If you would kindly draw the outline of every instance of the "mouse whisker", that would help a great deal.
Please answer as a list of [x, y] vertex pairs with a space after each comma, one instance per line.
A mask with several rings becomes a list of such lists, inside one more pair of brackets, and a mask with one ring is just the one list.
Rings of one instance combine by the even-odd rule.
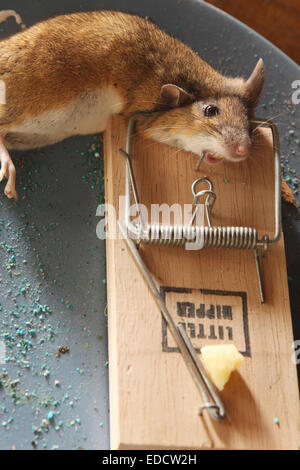
[[280, 116], [284, 115], [288, 113], [288, 110], [283, 110], [285, 111], [280, 111], [282, 112], [275, 114], [277, 115], [273, 115], [265, 119], [268, 121], [272, 120]]
[[152, 127], [151, 129], [151, 127], [144, 129], [146, 130], [150, 129], [157, 130], [174, 129], [186, 129], [186, 127], [182, 126], [164, 126], [160, 127]]
[[[263, 127], [269, 123], [265, 122], [260, 125], [259, 125], [250, 131], [250, 136], [256, 132]], [[285, 124], [286, 121], [285, 120], [281, 121], [277, 121], [276, 119], [276, 125], [281, 124]]]
[[269, 123], [270, 121], [275, 119], [276, 118], [286, 114], [287, 112], [288, 111], [284, 111], [282, 112], [281, 112], [276, 115], [272, 116], [269, 118], [265, 119], [265, 121], [256, 126], [252, 131], [251, 129], [251, 134], [255, 132], [255, 131], [261, 127], [265, 126], [264, 125]]
[[159, 140], [161, 141], [155, 141], [157, 140], [147, 138], [148, 143], [145, 145], [143, 145], [143, 150], [148, 149], [152, 146], [159, 144], [159, 143], [164, 144], [168, 144], [169, 140], [169, 138], [163, 139]]
[[178, 153], [180, 153], [178, 152], [185, 150], [181, 147], [179, 148], [175, 151], [173, 152], [169, 155], [168, 154], [168, 158], [172, 158], [173, 157]]
[[[186, 130], [186, 127], [182, 126], [169, 126], [155, 127], [151, 127], [151, 126], [144, 129], [143, 130], [143, 131], [152, 130], [158, 130], [173, 129], [177, 129]], [[139, 131], [137, 131], [133, 133], [132, 136], [135, 136], [140, 134]]]
[[[257, 142], [254, 142], [252, 145], [253, 149], [264, 148], [270, 148], [270, 145], [269, 144], [265, 144]], [[273, 148], [279, 151], [279, 148], [277, 146], [273, 145]]]
[[206, 132], [211, 135], [214, 135], [214, 133], [218, 133], [218, 134], [222, 135], [222, 131], [220, 131], [216, 125], [211, 125], [212, 129], [212, 131], [207, 130]]

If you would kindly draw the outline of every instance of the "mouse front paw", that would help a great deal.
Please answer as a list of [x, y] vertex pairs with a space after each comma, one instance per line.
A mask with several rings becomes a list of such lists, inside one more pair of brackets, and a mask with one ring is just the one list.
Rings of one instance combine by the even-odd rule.
[[14, 199], [16, 200], [18, 199], [18, 195], [14, 186], [11, 186], [8, 182], [4, 190], [5, 195], [10, 199]]
[[12, 198], [17, 199], [17, 193], [15, 188], [16, 176], [16, 170], [12, 160], [5, 146], [4, 135], [0, 135], [0, 160], [1, 164], [0, 175], [0, 183], [5, 176], [8, 179], [4, 192], [7, 197], [11, 199]]
[[5, 176], [8, 180], [4, 190], [5, 195], [10, 199], [14, 198], [15, 199], [17, 200], [18, 196], [15, 188], [16, 174], [16, 170], [14, 165], [11, 160], [3, 160], [2, 163], [0, 173], [0, 182], [2, 181]]

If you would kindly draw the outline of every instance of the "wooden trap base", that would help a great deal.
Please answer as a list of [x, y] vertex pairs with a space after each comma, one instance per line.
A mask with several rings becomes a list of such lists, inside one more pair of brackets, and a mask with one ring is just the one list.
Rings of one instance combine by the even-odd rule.
[[[261, 266], [265, 285], [266, 303], [261, 305], [253, 252], [248, 250], [213, 249], [209, 248], [198, 251], [188, 251], [183, 248], [173, 248], [146, 246], [140, 248], [143, 258], [161, 289], [169, 309], [177, 323], [183, 322], [194, 346], [198, 349], [203, 345], [233, 342], [245, 356], [245, 361], [220, 394], [226, 408], [227, 418], [222, 421], [213, 421], [204, 410], [202, 418], [198, 413], [202, 400], [155, 302], [123, 240], [107, 238], [107, 254], [111, 442], [111, 449], [177, 449], [298, 449], [299, 400], [296, 369], [292, 361], [292, 344], [293, 340], [283, 239], [274, 246], [270, 247]], [[140, 199], [145, 204], [177, 203], [192, 204], [191, 184], [197, 177], [208, 176], [213, 182], [217, 198], [212, 214], [212, 225], [257, 227], [259, 236], [266, 233], [272, 235], [274, 228], [274, 169], [270, 132], [261, 129], [261, 144], [247, 161], [236, 164], [222, 163], [214, 167], [202, 164], [198, 173], [194, 171], [196, 156], [135, 137], [133, 148], [133, 162]], [[106, 202], [119, 209], [119, 196], [124, 194], [125, 161], [118, 148], [125, 149], [126, 123], [121, 117], [113, 117], [105, 135]]]

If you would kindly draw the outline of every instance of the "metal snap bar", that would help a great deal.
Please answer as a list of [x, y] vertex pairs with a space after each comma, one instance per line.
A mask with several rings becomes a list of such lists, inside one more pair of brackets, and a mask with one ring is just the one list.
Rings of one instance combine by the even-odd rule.
[[158, 306], [180, 350], [181, 354], [192, 377], [202, 397], [203, 401], [202, 407], [207, 409], [210, 416], [214, 419], [218, 420], [224, 418], [226, 414], [224, 406], [220, 398], [214, 388], [198, 358], [195, 350], [191, 342], [186, 334], [182, 325], [176, 325], [156, 285], [135, 244], [132, 239], [128, 236], [128, 232], [125, 225], [119, 220], [120, 230], [128, 247]]

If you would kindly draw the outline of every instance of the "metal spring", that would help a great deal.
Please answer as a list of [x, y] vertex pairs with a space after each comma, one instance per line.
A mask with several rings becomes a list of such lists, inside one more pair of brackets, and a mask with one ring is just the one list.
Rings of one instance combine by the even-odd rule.
[[245, 227], [214, 227], [192, 226], [174, 226], [155, 224], [147, 224], [140, 238], [141, 241], [147, 244], [166, 246], [183, 246], [187, 242], [193, 243], [198, 240], [202, 241], [202, 247], [226, 248], [245, 249], [255, 249], [257, 242], [257, 232], [255, 228]]

